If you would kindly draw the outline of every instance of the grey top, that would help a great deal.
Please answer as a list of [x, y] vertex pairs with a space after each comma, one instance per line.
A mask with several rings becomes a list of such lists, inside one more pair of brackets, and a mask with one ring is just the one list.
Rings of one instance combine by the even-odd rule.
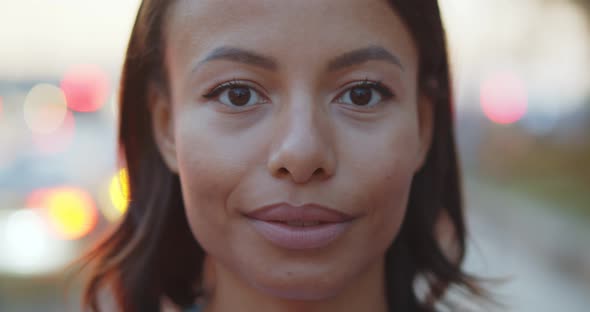
[[192, 306], [184, 309], [181, 311], [186, 312], [201, 312], [201, 306], [200, 306], [196, 304]]

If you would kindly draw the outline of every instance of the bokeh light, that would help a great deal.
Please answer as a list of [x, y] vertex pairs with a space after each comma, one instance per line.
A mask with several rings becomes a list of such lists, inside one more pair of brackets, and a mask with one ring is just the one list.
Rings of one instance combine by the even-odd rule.
[[52, 230], [59, 238], [67, 240], [73, 240], [81, 238], [87, 235], [93, 230], [97, 223], [98, 217], [95, 204], [91, 196], [84, 190], [72, 187], [60, 187], [62, 188], [43, 189], [32, 192], [27, 201], [27, 206], [32, 208], [41, 209], [46, 209], [48, 220]]
[[485, 115], [492, 121], [499, 124], [511, 124], [520, 120], [525, 114], [527, 110], [527, 103], [528, 99], [526, 87], [522, 79], [514, 73], [508, 72], [500, 72], [490, 76], [481, 84], [480, 95], [481, 106]]
[[52, 132], [48, 133], [33, 133], [32, 139], [37, 150], [42, 154], [48, 155], [55, 154], [65, 151], [73, 142], [75, 134], [75, 119], [72, 112], [67, 110], [63, 121], [59, 127]]
[[105, 212], [105, 215], [109, 220], [114, 221], [118, 219], [122, 215], [126, 212], [128, 206], [129, 198], [129, 187], [128, 174], [127, 169], [123, 168], [116, 174], [111, 178], [109, 189], [109, 193], [112, 204], [115, 209], [111, 212]]
[[77, 65], [72, 67], [65, 73], [60, 85], [66, 96], [68, 107], [74, 111], [83, 112], [93, 112], [98, 110], [108, 101], [110, 85], [109, 77], [103, 69], [96, 65], [89, 64], [85, 65]]
[[43, 206], [46, 195], [49, 190], [50, 189], [37, 189], [29, 193], [29, 194], [26, 199], [26, 207], [31, 208], [42, 208]]
[[11, 264], [13, 270], [18, 273], [25, 274], [30, 273], [39, 268], [40, 260], [46, 258], [49, 250], [50, 239], [47, 234], [45, 225], [42, 218], [37, 212], [30, 210], [16, 210], [10, 215], [6, 221], [2, 235], [2, 244], [4, 251], [2, 256], [6, 258], [4, 261]]
[[60, 88], [52, 85], [43, 83], [35, 85], [29, 92], [26, 97], [24, 103], [24, 119], [29, 128], [33, 133], [40, 134], [47, 134], [52, 132], [61, 126], [65, 118], [67, 111], [66, 97]]

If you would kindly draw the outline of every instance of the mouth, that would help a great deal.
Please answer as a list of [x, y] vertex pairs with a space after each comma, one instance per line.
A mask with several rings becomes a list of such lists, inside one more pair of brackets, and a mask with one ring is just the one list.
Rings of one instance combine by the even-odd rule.
[[296, 220], [292, 221], [271, 221], [271, 222], [284, 224], [289, 226], [300, 227], [310, 227], [322, 225], [327, 223], [328, 222], [314, 221], [307, 221]]
[[245, 214], [249, 218], [270, 222], [275, 222], [290, 223], [294, 226], [316, 225], [319, 223], [332, 223], [345, 222], [354, 219], [353, 216], [329, 207], [316, 204], [307, 204], [299, 206], [294, 206], [284, 203], [279, 203], [258, 208], [252, 212]]
[[254, 229], [257, 232], [268, 241], [277, 246], [282, 248], [295, 250], [308, 249], [314, 249], [327, 246], [345, 233], [352, 223], [355, 217], [330, 208], [314, 204], [309, 204], [301, 206], [293, 206], [282, 203], [277, 205], [266, 206], [246, 215]]

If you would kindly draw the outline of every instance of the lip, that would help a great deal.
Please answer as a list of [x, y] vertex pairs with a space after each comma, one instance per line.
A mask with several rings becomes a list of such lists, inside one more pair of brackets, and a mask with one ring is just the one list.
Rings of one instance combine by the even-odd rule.
[[295, 206], [285, 203], [280, 203], [261, 207], [251, 212], [246, 214], [247, 217], [264, 221], [276, 221], [280, 222], [297, 221], [318, 221], [326, 223], [344, 222], [352, 220], [354, 217], [350, 215], [328, 207], [316, 204], [307, 204], [299, 206]]
[[[284, 203], [280, 203], [259, 208], [253, 212], [245, 214], [256, 232], [269, 241], [277, 246], [282, 248], [296, 250], [321, 248], [326, 246], [344, 234], [351, 225], [355, 217], [327, 207], [315, 204], [308, 204], [300, 206], [293, 206]], [[298, 226], [286, 224], [294, 221], [311, 222], [320, 222], [316, 225], [306, 226]]]

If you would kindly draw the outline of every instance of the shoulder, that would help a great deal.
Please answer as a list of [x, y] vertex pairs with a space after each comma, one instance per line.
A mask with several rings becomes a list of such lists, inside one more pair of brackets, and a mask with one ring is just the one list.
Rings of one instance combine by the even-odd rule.
[[191, 306], [185, 307], [179, 307], [171, 302], [169, 299], [165, 298], [162, 301], [161, 311], [166, 312], [200, 312], [202, 311], [200, 305], [195, 304]]

